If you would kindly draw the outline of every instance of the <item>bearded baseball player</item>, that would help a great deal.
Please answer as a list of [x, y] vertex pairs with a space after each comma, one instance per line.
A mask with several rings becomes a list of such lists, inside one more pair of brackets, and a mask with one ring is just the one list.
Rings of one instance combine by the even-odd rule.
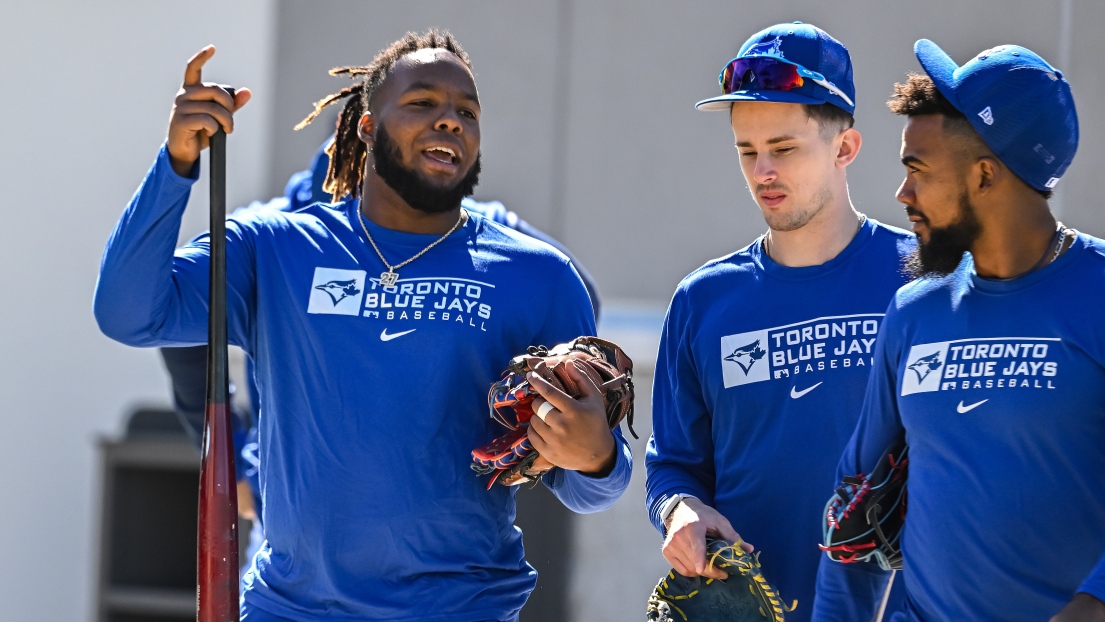
[[[907, 605], [896, 621], [985, 620], [1055, 622], [1105, 620], [1105, 368], [1105, 325], [1099, 304], [1073, 301], [1072, 294], [1096, 296], [1105, 289], [1105, 242], [1057, 222], [1047, 201], [1074, 157], [1078, 142], [1078, 121], [1070, 86], [1062, 73], [1030, 50], [1011, 44], [985, 50], [960, 67], [932, 41], [919, 40], [914, 49], [926, 75], [912, 75], [896, 88], [889, 107], [907, 118], [900, 152], [907, 174], [898, 193], [920, 242], [911, 267], [923, 278], [899, 290], [889, 307], [875, 350], [875, 365], [858, 426], [841, 462], [838, 477], [870, 472], [886, 446], [903, 431], [909, 446], [908, 505], [901, 542]], [[829, 619], [843, 620], [853, 601], [871, 601], [871, 592], [820, 591]]]
[[[289, 212], [255, 209], [227, 221], [227, 273], [230, 341], [253, 357], [260, 390], [260, 482], [267, 539], [246, 576], [241, 611], [244, 622], [299, 620], [515, 620], [537, 578], [523, 556], [521, 534], [513, 525], [515, 488], [487, 486], [469, 470], [471, 449], [502, 433], [486, 413], [486, 392], [506, 362], [531, 345], [560, 343], [594, 332], [594, 314], [584, 286], [569, 260], [550, 246], [462, 210], [461, 199], [473, 192], [480, 168], [480, 105], [468, 57], [450, 34], [432, 30], [422, 35], [410, 33], [384, 50], [368, 66], [348, 69], [360, 82], [325, 101], [344, 99], [325, 189], [346, 201]], [[203, 237], [174, 253], [175, 242], [201, 150], [217, 127], [232, 131], [233, 116], [251, 97], [245, 88], [231, 96], [216, 85], [201, 82], [201, 68], [215, 51], [209, 46], [190, 59], [163, 149], [124, 214], [105, 249], [94, 305], [103, 332], [134, 346], [194, 345], [205, 342], [209, 246]], [[611, 506], [629, 483], [632, 455], [619, 430], [611, 431], [598, 390], [577, 400], [534, 382], [552, 408], [530, 427], [530, 441], [556, 467], [541, 479], [566, 506], [580, 513]], [[556, 297], [536, 305], [514, 285], [539, 278]]]
[[[818, 564], [819, 518], [841, 451], [854, 429], [871, 364], [875, 338], [891, 295], [906, 282], [899, 265], [915, 245], [909, 233], [880, 224], [854, 210], [849, 197], [846, 170], [860, 152], [862, 138], [853, 125], [855, 91], [849, 51], [827, 32], [805, 23], [775, 25], [753, 35], [720, 73], [722, 95], [698, 102], [698, 109], [728, 112], [743, 177], [768, 226], [767, 232], [742, 249], [706, 264], [682, 280], [670, 303], [658, 357], [653, 403], [653, 433], [646, 455], [648, 513], [655, 526], [664, 536], [663, 555], [681, 575], [723, 578], [725, 573], [708, 565], [705, 556], [707, 534], [735, 541], [738, 535], [761, 552], [763, 572], [785, 602], [799, 601], [787, 620], [810, 620]], [[848, 619], [871, 620], [874, 606], [860, 604]]]

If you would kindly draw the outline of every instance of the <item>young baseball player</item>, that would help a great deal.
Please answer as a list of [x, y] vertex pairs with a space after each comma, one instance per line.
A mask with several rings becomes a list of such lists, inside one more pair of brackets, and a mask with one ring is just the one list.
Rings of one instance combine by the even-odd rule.
[[[923, 278], [899, 290], [889, 308], [876, 345], [873, 373], [858, 426], [840, 464], [838, 476], [869, 472], [886, 446], [904, 430], [909, 447], [908, 506], [902, 538], [906, 608], [894, 621], [992, 620], [1014, 621], [1105, 621], [1105, 361], [1105, 324], [1097, 298], [1105, 288], [1105, 242], [1057, 223], [1047, 201], [1073, 159], [1078, 141], [1078, 121], [1070, 87], [1060, 71], [1023, 46], [1003, 45], [984, 51], [960, 67], [932, 41], [920, 40], [914, 50], [927, 75], [912, 75], [895, 89], [890, 109], [907, 117], [900, 154], [907, 173], [898, 193], [920, 242], [910, 264]], [[871, 592], [835, 590], [818, 593], [829, 619], [840, 619], [853, 600], [871, 601]]]
[[[513, 526], [515, 488], [491, 488], [469, 470], [471, 450], [501, 433], [486, 412], [486, 391], [509, 359], [534, 344], [552, 344], [594, 332], [593, 309], [578, 275], [566, 257], [542, 243], [461, 209], [478, 180], [481, 110], [468, 58], [450, 34], [409, 34], [382, 51], [369, 66], [355, 70], [362, 82], [330, 100], [350, 96], [341, 114], [326, 190], [351, 199], [333, 205], [317, 204], [294, 213], [256, 210], [227, 221], [229, 338], [254, 359], [260, 392], [260, 479], [266, 540], [245, 580], [242, 620], [514, 620], [537, 578], [523, 557], [520, 532]], [[203, 237], [173, 254], [179, 223], [207, 136], [219, 126], [232, 130], [232, 116], [251, 96], [244, 88], [231, 97], [215, 85], [201, 82], [201, 68], [215, 50], [209, 46], [190, 59], [163, 149], [120, 221], [106, 248], [95, 299], [96, 318], [105, 334], [134, 346], [198, 344], [206, 340], [208, 245]], [[576, 401], [541, 384], [542, 396], [556, 406], [531, 425], [530, 440], [557, 467], [543, 481], [565, 505], [578, 512], [600, 511], [613, 503], [629, 483], [632, 456], [619, 431], [611, 433], [598, 389]], [[539, 303], [518, 294], [517, 283], [541, 278], [557, 299]]]
[[[648, 513], [664, 537], [663, 555], [681, 575], [724, 577], [724, 573], [707, 567], [704, 552], [707, 533], [733, 540], [738, 534], [761, 551], [764, 576], [778, 587], [784, 601], [798, 600], [798, 608], [786, 620], [810, 620], [819, 557], [819, 517], [838, 457], [853, 430], [872, 361], [875, 338], [891, 295], [906, 281], [899, 266], [914, 244], [911, 235], [859, 215], [850, 202], [845, 171], [859, 153], [862, 138], [853, 125], [855, 91], [849, 54], [841, 43], [813, 25], [797, 23], [776, 25], [752, 35], [720, 73], [722, 95], [698, 102], [698, 109], [728, 111], [743, 176], [769, 227], [767, 232], [742, 249], [706, 264], [682, 280], [670, 303], [658, 357], [653, 403], [653, 433], [646, 456]], [[870, 620], [874, 606], [853, 610], [851, 620]]]

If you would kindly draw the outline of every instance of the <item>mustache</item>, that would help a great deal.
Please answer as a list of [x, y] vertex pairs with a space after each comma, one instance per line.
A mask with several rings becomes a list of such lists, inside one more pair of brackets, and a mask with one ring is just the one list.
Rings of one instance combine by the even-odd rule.
[[911, 206], [907, 206], [904, 208], [908, 217], [916, 217], [920, 219], [924, 223], [928, 224], [928, 219], [923, 213]]
[[768, 185], [757, 184], [755, 192], [757, 194], [761, 194], [765, 192], [780, 192], [786, 194], [790, 193], [785, 185], [778, 183], [773, 183]]

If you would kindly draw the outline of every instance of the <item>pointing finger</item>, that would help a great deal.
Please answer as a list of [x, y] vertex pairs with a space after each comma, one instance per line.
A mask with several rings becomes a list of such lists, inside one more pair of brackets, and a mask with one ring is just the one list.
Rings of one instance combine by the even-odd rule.
[[202, 68], [207, 61], [213, 56], [216, 48], [212, 45], [208, 45], [192, 56], [187, 63], [183, 84], [186, 86], [200, 84], [202, 76]]
[[555, 387], [539, 375], [530, 371], [527, 375], [527, 379], [532, 387], [536, 390], [539, 395], [551, 403], [557, 408], [563, 411], [571, 408], [570, 404], [574, 401], [571, 397], [559, 389]]

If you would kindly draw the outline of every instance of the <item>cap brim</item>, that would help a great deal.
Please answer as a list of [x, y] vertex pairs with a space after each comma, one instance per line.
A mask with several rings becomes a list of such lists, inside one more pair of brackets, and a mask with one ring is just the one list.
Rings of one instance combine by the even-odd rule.
[[952, 58], [933, 42], [927, 39], [920, 39], [915, 43], [914, 50], [915, 54], [926, 73], [940, 92], [958, 110], [962, 111], [955, 93], [956, 82], [954, 74], [959, 67]]
[[736, 101], [757, 101], [815, 105], [829, 103], [824, 100], [789, 91], [736, 91], [736, 92], [703, 100], [695, 104], [696, 109], [704, 111], [728, 111], [732, 103]]

